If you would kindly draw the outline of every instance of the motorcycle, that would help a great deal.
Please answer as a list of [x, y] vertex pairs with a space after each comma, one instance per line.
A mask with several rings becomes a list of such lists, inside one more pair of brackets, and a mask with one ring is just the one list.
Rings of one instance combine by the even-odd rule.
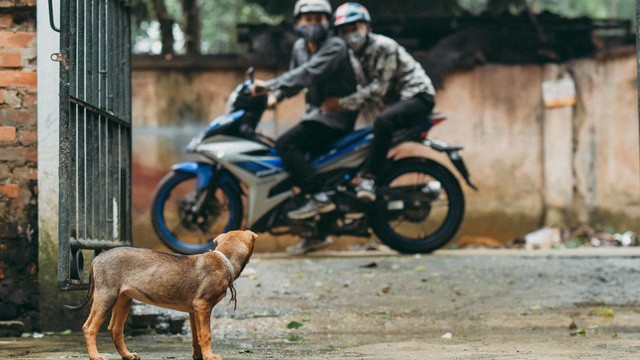
[[[371, 127], [357, 130], [334, 143], [326, 154], [310, 160], [321, 182], [337, 207], [334, 211], [303, 220], [288, 219], [287, 213], [301, 205], [309, 194], [295, 194], [287, 173], [274, 148], [274, 140], [255, 130], [267, 105], [267, 95], [252, 96], [249, 89], [253, 82], [253, 69], [249, 70], [249, 79], [237, 86], [229, 96], [226, 113], [212, 120], [208, 126], [196, 135], [186, 147], [187, 152], [198, 156], [198, 160], [178, 163], [159, 183], [154, 194], [151, 211], [153, 228], [163, 243], [175, 252], [185, 254], [199, 253], [215, 248], [213, 240], [218, 234], [243, 227], [258, 232], [269, 232], [275, 235], [289, 234], [317, 238], [330, 235], [371, 236], [370, 230], [386, 245], [402, 253], [429, 253], [447, 244], [457, 232], [463, 219], [465, 204], [463, 192], [457, 179], [445, 166], [429, 158], [413, 157], [386, 161], [381, 175], [376, 181], [376, 201], [365, 202], [358, 199], [351, 180], [362, 166], [373, 136]], [[397, 132], [393, 138], [394, 146], [407, 141], [423, 144], [447, 155], [456, 169], [469, 186], [475, 189], [459, 151], [463, 147], [451, 146], [427, 136], [429, 130], [446, 118], [427, 115], [418, 127]]]

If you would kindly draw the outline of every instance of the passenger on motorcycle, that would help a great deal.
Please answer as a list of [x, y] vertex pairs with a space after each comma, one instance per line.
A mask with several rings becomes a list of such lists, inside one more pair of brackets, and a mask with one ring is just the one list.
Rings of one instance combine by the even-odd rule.
[[[298, 0], [294, 7], [295, 30], [301, 37], [293, 46], [290, 70], [267, 82], [256, 80], [251, 89], [253, 95], [259, 95], [265, 87], [270, 93], [268, 104], [272, 106], [286, 98], [291, 97], [306, 89], [306, 111], [299, 124], [286, 131], [276, 142], [276, 151], [282, 159], [285, 169], [290, 173], [293, 183], [305, 193], [314, 194], [301, 207], [287, 213], [290, 219], [308, 219], [320, 213], [332, 212], [336, 207], [326, 193], [322, 191], [322, 184], [317, 183], [315, 173], [309, 159], [327, 152], [333, 142], [353, 131], [358, 113], [357, 109], [338, 109], [334, 111], [321, 111], [320, 106], [328, 97], [344, 97], [356, 91], [356, 79], [348, 55], [348, 47], [342, 38], [331, 36], [330, 29], [331, 6], [327, 0]], [[325, 241], [324, 239], [304, 239], [299, 246], [307, 248]]]
[[362, 170], [356, 179], [358, 183], [356, 187], [358, 198], [374, 202], [376, 197], [374, 180], [384, 162], [391, 144], [393, 132], [403, 128], [412, 127], [429, 115], [435, 104], [435, 90], [431, 80], [422, 67], [407, 51], [394, 40], [382, 35], [372, 33], [370, 25], [371, 18], [367, 9], [359, 3], [349, 2], [338, 7], [333, 17], [333, 24], [339, 36], [345, 40], [357, 61], [354, 66], [359, 90], [347, 96], [331, 97], [323, 102], [321, 109], [328, 112], [343, 111], [355, 111], [373, 105], [389, 105], [374, 120], [374, 137], [369, 154]]

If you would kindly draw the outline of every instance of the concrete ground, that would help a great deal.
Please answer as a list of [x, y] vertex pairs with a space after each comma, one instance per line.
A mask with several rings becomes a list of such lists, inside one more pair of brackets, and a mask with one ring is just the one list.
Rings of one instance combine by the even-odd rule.
[[[547, 359], [640, 359], [640, 248], [592, 249], [532, 251], [516, 250], [470, 250], [440, 251], [428, 256], [400, 256], [389, 252], [353, 253], [322, 253], [306, 257], [255, 255], [237, 284], [238, 304], [237, 311], [226, 299], [213, 310], [213, 348], [225, 360], [242, 359]], [[0, 359], [58, 359], [87, 358], [82, 336], [77, 330], [67, 334], [46, 334], [41, 338], [0, 338]], [[143, 359], [191, 359], [190, 330], [185, 326], [186, 335], [151, 335], [128, 337], [128, 348], [139, 352]], [[120, 359], [107, 334], [101, 334], [98, 348], [109, 359]]]

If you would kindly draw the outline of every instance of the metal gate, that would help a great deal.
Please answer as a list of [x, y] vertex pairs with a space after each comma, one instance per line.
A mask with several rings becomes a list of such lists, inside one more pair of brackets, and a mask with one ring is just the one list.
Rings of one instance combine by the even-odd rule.
[[84, 254], [94, 255], [105, 249], [131, 245], [131, 82], [130, 59], [130, 14], [129, 1], [115, 0], [60, 0], [60, 54], [55, 54], [51, 57], [60, 62], [60, 152], [59, 175], [60, 182], [59, 205], [59, 251], [58, 282], [60, 290], [85, 289], [89, 278], [83, 274]]

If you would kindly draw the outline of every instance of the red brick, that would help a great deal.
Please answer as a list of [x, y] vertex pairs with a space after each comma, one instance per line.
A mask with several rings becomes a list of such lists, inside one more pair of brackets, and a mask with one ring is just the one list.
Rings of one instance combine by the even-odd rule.
[[4, 102], [4, 92], [2, 91], [0, 91], [0, 104], [3, 104]]
[[34, 72], [29, 72], [10, 70], [6, 70], [4, 71], [0, 71], [0, 87], [37, 87], [37, 74]]
[[5, 163], [6, 164], [0, 164], [0, 180], [3, 180], [10, 177], [11, 175], [11, 170], [9, 166]]
[[0, 28], [9, 28], [13, 26], [13, 18], [12, 14], [4, 13], [2, 14], [0, 14]]
[[35, 124], [36, 122], [35, 107], [31, 110], [27, 109], [15, 110], [5, 110], [0, 112], [3, 116], [5, 121], [10, 124], [19, 124], [26, 125]]
[[25, 146], [36, 144], [37, 140], [37, 132], [32, 130], [20, 130], [18, 135], [18, 139], [21, 144]]
[[33, 90], [35, 91], [26, 91], [22, 93], [22, 106], [25, 107], [31, 107], [36, 105], [37, 103], [37, 93], [34, 88]]
[[17, 198], [19, 195], [20, 186], [17, 184], [3, 184], [5, 185], [0, 185], [0, 194], [2, 194], [7, 197], [12, 198]]
[[19, 181], [24, 180], [36, 180], [38, 176], [38, 173], [36, 168], [26, 167], [28, 166], [24, 166], [22, 167], [16, 167], [13, 171], [13, 178], [19, 180]]
[[20, 53], [18, 52], [0, 52], [0, 67], [9, 68], [18, 68], [22, 66], [22, 58]]
[[27, 48], [34, 44], [36, 33], [32, 32], [20, 32], [4, 31], [0, 31], [0, 48]]
[[16, 7], [20, 6], [21, 7], [31, 7], [36, 6], [37, 0], [14, 0], [15, 2]]
[[14, 142], [16, 139], [16, 128], [13, 126], [0, 126], [0, 142]]
[[10, 146], [8, 147], [0, 147], [0, 161], [6, 161], [22, 163], [29, 162], [37, 162], [37, 149], [34, 147]]

